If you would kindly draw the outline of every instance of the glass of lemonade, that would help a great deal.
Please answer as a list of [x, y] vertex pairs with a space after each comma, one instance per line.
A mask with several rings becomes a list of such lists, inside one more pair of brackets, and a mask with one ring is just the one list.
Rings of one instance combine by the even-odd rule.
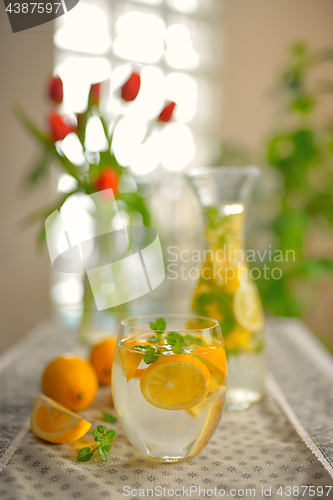
[[227, 379], [227, 369], [226, 358], [219, 322], [213, 319], [199, 316], [165, 315], [155, 315], [122, 320], [113, 363], [112, 388], [114, 405], [124, 430], [129, 440], [138, 451], [148, 458], [163, 462], [176, 462], [185, 460], [196, 455], [212, 435], [219, 421], [225, 404]]

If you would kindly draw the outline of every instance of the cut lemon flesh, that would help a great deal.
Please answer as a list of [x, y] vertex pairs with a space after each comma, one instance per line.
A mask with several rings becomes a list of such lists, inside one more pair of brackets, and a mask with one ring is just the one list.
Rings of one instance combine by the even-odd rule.
[[126, 374], [126, 379], [128, 383], [136, 374], [138, 368], [143, 358], [143, 354], [138, 351], [136, 352], [133, 351], [134, 347], [138, 345], [149, 345], [147, 341], [139, 340], [129, 340], [124, 343], [124, 348], [120, 348], [122, 357], [124, 361]]
[[91, 423], [87, 421], [55, 401], [43, 395], [39, 395], [35, 400], [31, 416], [31, 429], [34, 434], [43, 439], [50, 442], [60, 444], [72, 443], [85, 435], [91, 427]]
[[191, 350], [191, 354], [197, 355], [197, 359], [199, 359], [203, 362], [207, 361], [215, 366], [224, 373], [227, 374], [227, 362], [225, 350], [222, 346], [217, 347], [202, 347]]
[[189, 354], [184, 354], [180, 355], [164, 355], [146, 369], [141, 376], [140, 387], [143, 395], [149, 403], [161, 409], [174, 410], [179, 410], [193, 407], [205, 398], [209, 390], [211, 376], [205, 365]]
[[195, 349], [191, 353], [206, 366], [210, 373], [211, 378], [209, 392], [210, 394], [218, 391], [225, 382], [225, 377], [227, 374], [227, 363], [225, 351], [223, 347], [219, 346], [220, 347], [203, 347]]
[[258, 292], [255, 286], [250, 283], [245, 283], [240, 286], [235, 293], [233, 306], [235, 317], [239, 324], [244, 328], [252, 332], [259, 332], [263, 327], [263, 312]]
[[[213, 405], [219, 405], [221, 400], [221, 395], [215, 393], [215, 394], [209, 392], [206, 398], [201, 402], [197, 405], [193, 407], [186, 410], [190, 415], [196, 418], [200, 417], [204, 411], [205, 411], [210, 407]], [[226, 392], [224, 388], [224, 397]]]

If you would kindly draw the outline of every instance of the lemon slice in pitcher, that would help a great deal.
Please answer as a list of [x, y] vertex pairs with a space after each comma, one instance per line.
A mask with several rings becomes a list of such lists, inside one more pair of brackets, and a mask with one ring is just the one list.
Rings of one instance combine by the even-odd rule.
[[236, 292], [234, 297], [233, 306], [235, 317], [239, 324], [244, 328], [252, 332], [257, 332], [262, 330], [264, 324], [263, 319], [263, 312], [258, 292], [256, 288], [253, 284], [245, 282], [240, 285]]
[[180, 355], [166, 355], [161, 357], [147, 368], [141, 376], [140, 387], [143, 395], [148, 402], [158, 408], [170, 410], [179, 410], [192, 407], [197, 404], [205, 398], [209, 389], [211, 377], [209, 371], [204, 364], [188, 354]]

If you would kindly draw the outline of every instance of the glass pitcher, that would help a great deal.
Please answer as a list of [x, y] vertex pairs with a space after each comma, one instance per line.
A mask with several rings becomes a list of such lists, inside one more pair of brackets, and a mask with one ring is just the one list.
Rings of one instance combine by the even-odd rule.
[[246, 211], [255, 181], [260, 174], [259, 168], [252, 166], [246, 167], [221, 167], [194, 169], [187, 173], [186, 177], [194, 189], [200, 203], [205, 225], [205, 242], [204, 263], [192, 302], [192, 308], [197, 314], [211, 317], [219, 321], [224, 339], [228, 362], [228, 385], [227, 408], [241, 410], [260, 400], [264, 393], [265, 361], [264, 318], [263, 311], [256, 285], [251, 276], [246, 254], [244, 238], [244, 227]]

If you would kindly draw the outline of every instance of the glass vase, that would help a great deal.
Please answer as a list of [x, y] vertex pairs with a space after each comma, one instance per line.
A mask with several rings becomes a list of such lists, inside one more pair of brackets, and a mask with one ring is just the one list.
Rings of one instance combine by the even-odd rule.
[[254, 184], [260, 173], [259, 168], [252, 166], [247, 167], [217, 167], [191, 170], [187, 176], [199, 200], [204, 220], [205, 238], [204, 265], [192, 300], [192, 308], [197, 314], [212, 317], [219, 321], [225, 342], [229, 370], [228, 385], [227, 408], [241, 410], [260, 400], [264, 394], [265, 360], [264, 315], [256, 285], [251, 276], [245, 248], [244, 227], [247, 208]]
[[[113, 195], [106, 191], [93, 193], [87, 200], [84, 223], [86, 240], [81, 246], [81, 254], [85, 269], [83, 281], [83, 304], [82, 315], [78, 331], [79, 341], [84, 344], [93, 344], [108, 336], [117, 335], [121, 319], [128, 314], [128, 307], [126, 303], [114, 307], [97, 307], [96, 299], [99, 304], [108, 303], [108, 296], [114, 294], [114, 286], [107, 271], [107, 266], [113, 261], [120, 259], [127, 250], [128, 246], [126, 237], [121, 233], [124, 226], [125, 214], [121, 215]], [[87, 269], [101, 270], [95, 279], [95, 295], [93, 294], [90, 280], [95, 277], [89, 279]], [[105, 280], [102, 279], [105, 274]]]

